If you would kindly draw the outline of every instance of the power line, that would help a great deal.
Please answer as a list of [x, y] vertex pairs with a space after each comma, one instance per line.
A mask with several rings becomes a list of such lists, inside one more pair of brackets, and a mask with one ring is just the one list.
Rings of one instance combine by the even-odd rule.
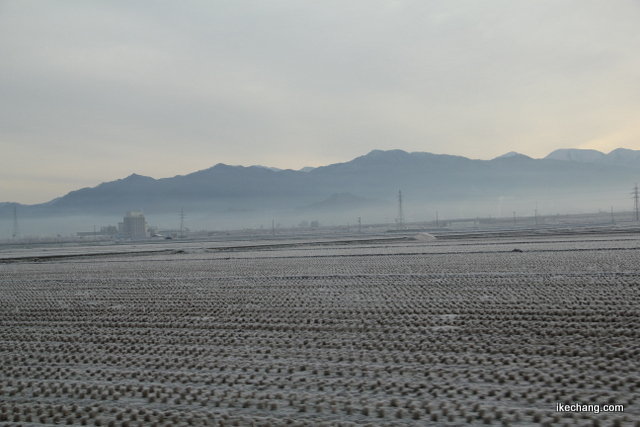
[[180, 228], [180, 238], [183, 238], [184, 236], [184, 220], [185, 218], [184, 209], [181, 209], [180, 217], [181, 221]]
[[614, 214], [613, 207], [612, 205], [611, 208], [611, 220], [612, 224], [615, 224]]
[[399, 189], [398, 196], [398, 212], [397, 225], [398, 229], [402, 228], [404, 225], [404, 216], [402, 200], [402, 193]]
[[640, 221], [640, 215], [639, 194], [639, 190], [637, 182], [632, 193], [634, 197], [634, 209], [636, 221]]
[[13, 239], [18, 239], [19, 237], [19, 230], [18, 221], [17, 208], [18, 207], [14, 206], [13, 213], [13, 231], [12, 235]]

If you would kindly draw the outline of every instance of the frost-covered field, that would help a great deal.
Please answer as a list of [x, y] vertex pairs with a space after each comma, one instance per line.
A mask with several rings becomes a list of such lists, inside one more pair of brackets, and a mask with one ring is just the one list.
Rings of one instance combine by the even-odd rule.
[[[438, 240], [433, 242], [383, 241], [290, 246], [233, 247], [199, 244], [156, 253], [126, 253], [0, 263], [0, 423], [19, 425], [96, 425], [109, 426], [168, 425], [282, 426], [321, 425], [421, 426], [430, 425], [640, 425], [640, 234]], [[556, 403], [599, 405], [600, 412], [556, 412]], [[604, 405], [624, 405], [624, 412], [604, 412]]]

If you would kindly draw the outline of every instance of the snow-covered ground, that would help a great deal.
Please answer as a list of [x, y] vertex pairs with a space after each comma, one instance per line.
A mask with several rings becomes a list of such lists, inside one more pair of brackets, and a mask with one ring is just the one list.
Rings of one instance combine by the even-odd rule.
[[[360, 425], [383, 426], [469, 425], [637, 425], [640, 421], [640, 236], [634, 233], [602, 234], [592, 235], [444, 238], [433, 241], [371, 238], [352, 242], [341, 239], [222, 242], [169, 242], [112, 246], [14, 249], [0, 253], [0, 377], [0, 422], [27, 425], [236, 425], [243, 426]], [[588, 412], [556, 412], [556, 403], [592, 405]], [[604, 405], [624, 405], [624, 411], [604, 412]]]

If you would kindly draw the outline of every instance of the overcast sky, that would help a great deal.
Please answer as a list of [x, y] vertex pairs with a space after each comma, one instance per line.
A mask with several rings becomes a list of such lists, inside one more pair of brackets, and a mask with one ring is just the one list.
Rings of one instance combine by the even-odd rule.
[[640, 149], [640, 1], [512, 1], [344, 1], [62, 1], [0, 0], [0, 200], [40, 204], [73, 190], [137, 173], [158, 178], [190, 173], [219, 163], [297, 168], [347, 161], [378, 148], [462, 155], [471, 158], [490, 159], [511, 150], [539, 158], [558, 148], [591, 148], [606, 152], [618, 147]]

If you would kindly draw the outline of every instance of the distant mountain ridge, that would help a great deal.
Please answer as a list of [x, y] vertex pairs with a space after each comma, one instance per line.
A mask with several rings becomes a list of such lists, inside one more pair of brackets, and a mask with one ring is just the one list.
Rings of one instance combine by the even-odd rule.
[[620, 165], [636, 167], [640, 167], [640, 150], [634, 150], [622, 148], [618, 148], [607, 154], [596, 150], [588, 149], [559, 149], [554, 151], [544, 158], [547, 159], [559, 160], [612, 165]]
[[495, 158], [496, 159], [502, 158], [506, 158], [518, 156], [521, 156], [530, 157], [514, 151], [511, 151]]
[[[398, 190], [402, 190], [409, 203], [428, 203], [432, 205], [454, 203], [476, 206], [501, 200], [521, 200], [526, 197], [541, 200], [556, 198], [562, 203], [577, 194], [587, 194], [630, 188], [640, 176], [640, 151], [619, 148], [607, 154], [592, 150], [564, 149], [555, 151], [541, 160], [513, 152], [490, 160], [475, 160], [460, 156], [398, 150], [375, 150], [347, 162], [299, 170], [282, 170], [260, 166], [231, 166], [220, 163], [210, 168], [184, 175], [159, 179], [133, 174], [125, 178], [74, 191], [46, 203], [21, 207], [21, 212], [36, 216], [59, 215], [120, 215], [129, 210], [143, 209], [147, 214], [175, 213], [183, 209], [190, 212], [206, 212], [212, 215], [223, 212], [261, 212], [306, 209], [339, 210], [355, 209], [382, 203], [392, 206], [396, 203]], [[0, 212], [7, 216], [16, 204], [0, 202]]]

